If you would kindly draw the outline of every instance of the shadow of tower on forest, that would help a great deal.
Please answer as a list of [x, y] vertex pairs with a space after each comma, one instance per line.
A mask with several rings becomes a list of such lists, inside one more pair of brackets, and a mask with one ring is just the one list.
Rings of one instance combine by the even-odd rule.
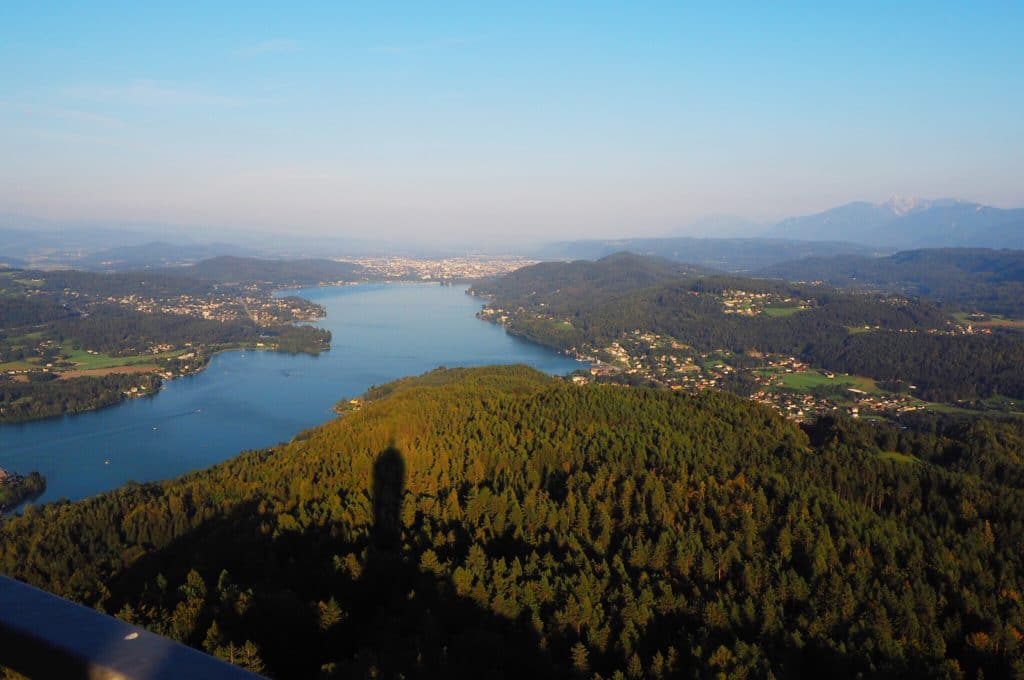
[[[460, 525], [448, 528], [457, 534], [455, 545], [432, 545], [434, 534], [404, 523], [421, 518], [403, 517], [403, 500], [408, 492], [405, 456], [393, 445], [375, 456], [371, 484], [373, 516], [369, 537], [352, 537], [336, 524], [309, 522], [302, 530], [268, 531], [267, 515], [259, 509], [259, 494], [227, 508], [140, 559], [111, 580], [107, 605], [115, 612], [126, 604], [160, 607], [169, 612], [178, 600], [177, 588], [155, 589], [153, 583], [183, 584], [190, 569], [196, 569], [205, 579], [214, 601], [218, 574], [228, 571], [235, 589], [252, 593], [245, 613], [222, 610], [218, 618], [223, 635], [238, 642], [248, 639], [256, 643], [271, 675], [290, 678], [405, 677], [546, 677], [569, 674], [564, 664], [553, 663], [553, 658], [568, 659], [565, 639], [553, 633], [543, 643], [525, 614], [514, 620], [493, 612], [481, 587], [471, 598], [460, 594], [447, 575], [420, 566], [420, 554], [428, 547], [459, 562], [473, 541]], [[334, 600], [344, 615], [325, 627], [313, 603]], [[359, 574], [338, 567], [338, 557], [362, 554]], [[210, 622], [205, 613], [188, 642], [199, 647]]]
[[373, 548], [380, 553], [388, 555], [395, 553], [401, 546], [402, 521], [401, 506], [405, 488], [405, 463], [402, 454], [392, 445], [378, 455], [373, 468], [373, 497], [374, 519], [371, 539]]
[[409, 548], [401, 510], [406, 490], [406, 466], [403, 454], [393, 445], [378, 454], [373, 467], [373, 523], [363, 572], [357, 586], [356, 608], [344, 634], [360, 638], [359, 650], [353, 650], [350, 664], [338, 667], [337, 677], [363, 676], [394, 677], [548, 677], [558, 673], [525, 616], [516, 622], [495, 614], [471, 599], [458, 595], [452, 582], [420, 568], [416, 550]]

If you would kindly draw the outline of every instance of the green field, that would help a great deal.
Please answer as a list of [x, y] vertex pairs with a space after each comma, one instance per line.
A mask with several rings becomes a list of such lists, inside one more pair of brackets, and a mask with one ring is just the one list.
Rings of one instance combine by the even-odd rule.
[[867, 393], [876, 393], [880, 391], [874, 381], [869, 378], [844, 374], [836, 374], [834, 378], [829, 378], [815, 370], [799, 373], [791, 373], [783, 374], [782, 386], [797, 390], [808, 390], [823, 386], [827, 387], [842, 386], [861, 390]]
[[915, 456], [894, 451], [885, 451], [878, 454], [878, 458], [885, 460], [898, 463], [907, 464], [920, 464], [923, 462]]
[[[105, 369], [144, 364], [152, 364], [155, 360], [177, 356], [187, 350], [179, 350], [155, 354], [146, 354], [118, 357], [105, 354], [91, 354], [83, 349], [74, 349], [70, 342], [65, 342], [61, 349], [61, 355], [74, 364], [73, 370], [86, 370]], [[39, 359], [28, 361], [23, 360], [0, 363], [0, 372], [15, 370], [30, 370], [43, 368], [43, 363]], [[7, 340], [12, 345], [24, 344], [28, 341], [40, 337], [42, 333], [35, 333]]]
[[802, 311], [802, 307], [767, 307], [762, 310], [766, 316], [773, 317], [787, 317]]
[[1013, 319], [991, 314], [988, 319], [982, 320], [972, 320], [968, 318], [968, 314], [963, 312], [959, 312], [952, 315], [959, 323], [972, 326], [978, 328], [1004, 328], [1009, 329], [1024, 330], [1024, 319]]
[[5, 340], [5, 344], [12, 346], [16, 346], [26, 344], [32, 341], [41, 339], [43, 336], [43, 332], [34, 332], [18, 336], [13, 336]]
[[177, 356], [186, 352], [186, 350], [178, 350], [156, 354], [147, 354], [118, 357], [102, 354], [91, 354], [84, 350], [72, 348], [69, 342], [62, 347], [62, 353], [74, 364], [76, 370], [104, 369], [138, 364], [151, 363], [155, 360]]
[[12, 362], [0, 363], [0, 372], [10, 371], [11, 370], [27, 370], [40, 368], [38, 364], [34, 364], [23, 361], [10, 361]]
[[546, 332], [554, 334], [560, 334], [571, 333], [575, 330], [571, 322], [567, 320], [544, 318], [537, 318], [531, 322], [542, 328], [542, 332]]
[[1018, 400], [1008, 400], [1003, 397], [992, 397], [982, 401], [985, 407], [980, 409], [963, 407], [946, 403], [917, 401], [915, 405], [922, 407], [926, 410], [939, 413], [966, 415], [977, 415], [989, 412], [994, 412], [1004, 415], [1017, 418], [1024, 418], [1024, 405]]
[[976, 415], [978, 411], [964, 408], [951, 404], [936, 402], [921, 402], [921, 406], [929, 411], [950, 414], [965, 414]]

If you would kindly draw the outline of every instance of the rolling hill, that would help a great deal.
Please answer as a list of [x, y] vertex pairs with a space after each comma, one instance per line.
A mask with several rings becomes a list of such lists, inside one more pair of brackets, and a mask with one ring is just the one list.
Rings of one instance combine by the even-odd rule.
[[80, 502], [46, 505], [0, 523], [0, 570], [274, 677], [672, 677], [676, 676], [789, 677], [1008, 677], [1023, 670], [1021, 605], [1011, 594], [1022, 591], [1020, 424], [988, 422], [978, 426], [933, 424], [934, 435], [826, 418], [802, 430], [763, 407], [720, 392], [695, 395], [597, 385], [576, 387], [522, 367], [438, 371], [373, 390], [359, 407], [274, 449], [246, 453], [215, 467], [162, 483], [133, 485]]

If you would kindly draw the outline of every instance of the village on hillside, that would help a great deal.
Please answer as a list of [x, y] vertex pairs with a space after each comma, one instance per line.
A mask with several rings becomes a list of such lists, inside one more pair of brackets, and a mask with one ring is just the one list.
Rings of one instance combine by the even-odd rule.
[[[750, 351], [740, 357], [724, 348], [702, 353], [673, 337], [635, 329], [603, 347], [571, 347], [567, 353], [590, 364], [589, 370], [571, 376], [574, 383], [601, 382], [652, 385], [692, 393], [707, 389], [724, 390], [737, 393], [773, 408], [786, 417], [798, 422], [809, 421], [821, 414], [840, 413], [855, 418], [891, 416], [922, 410], [956, 410], [956, 406], [926, 402], [914, 396], [915, 386], [909, 385], [904, 394], [885, 390], [869, 378], [838, 373], [811, 366], [794, 356]], [[798, 313], [814, 303], [770, 294], [729, 290], [720, 297], [724, 314], [782, 316]], [[509, 310], [489, 304], [477, 314], [480, 318], [512, 329], [514, 319], [529, 315], [554, 325], [571, 326], [571, 321], [521, 309]], [[952, 335], [989, 334], [991, 328], [973, 326], [969, 323], [957, 323], [948, 328], [928, 329], [928, 333]], [[868, 326], [850, 332], [873, 332], [881, 329]]]

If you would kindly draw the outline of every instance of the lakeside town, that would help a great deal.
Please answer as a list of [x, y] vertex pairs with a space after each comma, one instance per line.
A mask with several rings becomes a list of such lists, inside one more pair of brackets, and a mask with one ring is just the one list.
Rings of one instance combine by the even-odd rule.
[[298, 296], [278, 297], [258, 294], [254, 291], [250, 293], [216, 292], [204, 296], [186, 295], [159, 298], [134, 295], [106, 297], [103, 301], [124, 306], [139, 312], [150, 314], [159, 313], [226, 322], [248, 319], [260, 327], [299, 321], [313, 321], [324, 316], [324, 307]]
[[[52, 373], [62, 379], [118, 373], [139, 373], [156, 372], [165, 379], [190, 374], [202, 368], [216, 347], [192, 342], [165, 342], [158, 339], [123, 348], [112, 354], [86, 348], [73, 340], [60, 341], [36, 328], [28, 328], [5, 337], [0, 344], [0, 381], [4, 376], [15, 381], [28, 382], [37, 373]], [[79, 291], [67, 289], [61, 292], [62, 305], [74, 315], [85, 320], [95, 314], [109, 316], [111, 309], [122, 309], [149, 316], [165, 315], [223, 323], [250, 322], [260, 329], [320, 319], [325, 312], [322, 306], [297, 296], [278, 297], [255, 290], [241, 292], [231, 289], [217, 290], [206, 293], [156, 296], [132, 294], [120, 295], [93, 295]], [[148, 385], [134, 385], [130, 397], [147, 391]], [[268, 340], [252, 343], [257, 348], [273, 346], [273, 341]], [[28, 290], [28, 297], [42, 293]]]
[[96, 408], [158, 392], [163, 381], [203, 371], [214, 354], [225, 349], [245, 348], [314, 353], [329, 348], [330, 333], [307, 324], [325, 314], [323, 307], [301, 297], [275, 295], [273, 288], [262, 284], [222, 284], [173, 278], [142, 279], [138, 276], [91, 274], [67, 276], [57, 273], [8, 271], [0, 273], [0, 283], [10, 311], [0, 339], [0, 422], [14, 422]]
[[362, 267], [368, 279], [452, 282], [465, 282], [487, 277], [500, 276], [537, 262], [536, 260], [512, 256], [502, 257], [476, 257], [472, 256], [437, 258], [394, 257], [357, 257], [335, 258], [339, 262], [345, 262], [358, 265]]
[[[914, 396], [915, 386], [910, 384], [903, 393], [886, 390], [869, 378], [844, 374], [816, 368], [793, 356], [752, 351], [739, 356], [723, 348], [708, 352], [700, 352], [673, 337], [635, 329], [603, 347], [572, 347], [566, 353], [590, 364], [589, 370], [571, 376], [574, 383], [603, 382], [652, 385], [692, 393], [707, 389], [731, 391], [773, 408], [792, 421], [805, 422], [823, 414], [840, 413], [854, 418], [889, 417], [920, 410], [956, 410], [957, 406], [924, 401]], [[813, 301], [790, 298], [773, 294], [728, 289], [719, 297], [723, 314], [786, 316], [811, 308]], [[547, 323], [571, 326], [571, 320], [529, 312], [523, 308], [508, 310], [489, 304], [478, 313], [479, 318], [500, 325], [513, 333], [516, 320], [531, 314]], [[992, 329], [964, 322], [922, 332], [946, 335], [990, 334]], [[883, 332], [879, 326], [854, 327], [851, 332]], [[911, 329], [891, 332], [919, 332]]]

